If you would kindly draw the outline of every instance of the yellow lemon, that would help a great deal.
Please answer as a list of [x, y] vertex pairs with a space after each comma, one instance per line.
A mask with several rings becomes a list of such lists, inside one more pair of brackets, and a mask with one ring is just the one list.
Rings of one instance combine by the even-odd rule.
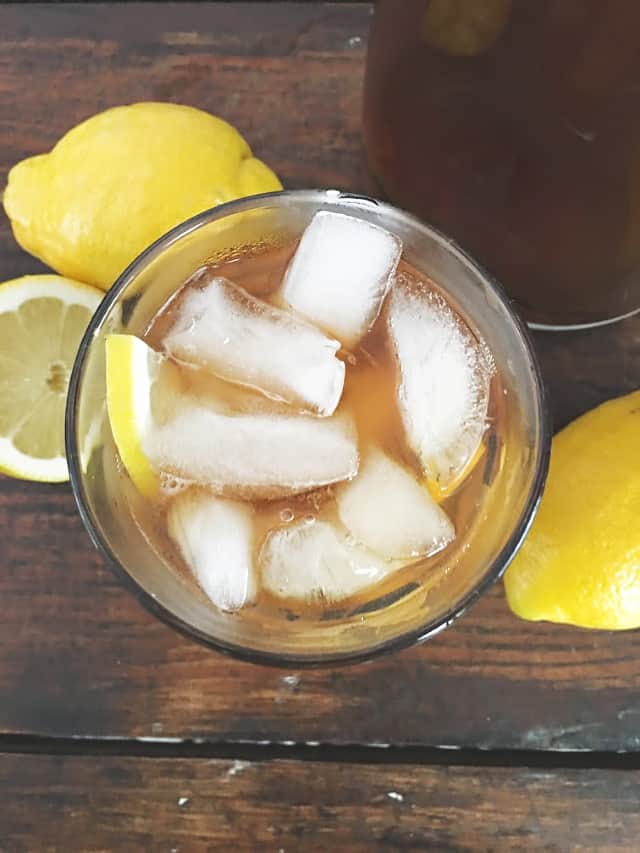
[[0, 471], [18, 478], [54, 482], [68, 480], [64, 436], [64, 417], [68, 379], [82, 335], [103, 294], [94, 288], [56, 275], [31, 275], [0, 284]]
[[144, 450], [145, 439], [153, 425], [152, 390], [166, 360], [136, 336], [124, 334], [113, 334], [106, 337], [106, 386], [107, 410], [112, 433], [120, 458], [136, 488], [145, 496], [153, 496], [159, 489], [159, 478]]
[[547, 486], [531, 532], [505, 575], [505, 586], [509, 605], [516, 614], [526, 619], [569, 623], [588, 628], [625, 629], [640, 627], [640, 390], [608, 402], [582, 416], [564, 429], [554, 438]]
[[431, 47], [445, 54], [458, 57], [470, 57], [482, 54], [491, 49], [501, 36], [508, 22], [511, 11], [512, 0], [431, 0], [425, 12], [422, 24], [422, 32], [425, 42]]
[[107, 289], [130, 262], [151, 243], [175, 225], [204, 210], [239, 197], [282, 189], [277, 176], [262, 162], [252, 156], [249, 146], [236, 129], [221, 119], [189, 106], [151, 102], [113, 108], [94, 116], [70, 130], [49, 153], [25, 159], [11, 169], [3, 200], [17, 243], [62, 274]]

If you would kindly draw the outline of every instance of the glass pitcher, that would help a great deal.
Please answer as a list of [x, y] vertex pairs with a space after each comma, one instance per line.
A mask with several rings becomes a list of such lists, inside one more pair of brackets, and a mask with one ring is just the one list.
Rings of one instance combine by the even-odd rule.
[[370, 36], [364, 100], [364, 133], [370, 166], [383, 192], [396, 204], [415, 213], [456, 239], [499, 279], [534, 326], [559, 327], [597, 325], [640, 311], [640, 3], [636, 0], [426, 0], [379, 0]]

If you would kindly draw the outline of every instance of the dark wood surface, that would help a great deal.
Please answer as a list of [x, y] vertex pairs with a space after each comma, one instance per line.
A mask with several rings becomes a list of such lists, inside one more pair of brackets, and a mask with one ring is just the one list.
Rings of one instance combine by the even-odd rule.
[[[206, 650], [157, 622], [119, 585], [92, 548], [82, 528], [69, 488], [0, 479], [0, 743], [22, 737], [118, 738], [127, 743], [252, 744], [377, 744], [461, 747], [479, 752], [498, 749], [633, 751], [640, 750], [640, 632], [598, 633], [518, 621], [509, 611], [499, 584], [467, 616], [427, 645], [367, 665], [324, 671], [287, 672], [239, 663]], [[508, 846], [569, 847], [568, 811], [583, 829], [586, 849], [624, 849], [617, 827], [637, 830], [637, 777], [626, 771], [545, 771], [310, 764], [257, 764], [241, 774], [229, 773], [233, 765], [196, 761], [12, 756], [0, 762], [0, 838], [4, 813], [16, 833], [16, 849], [34, 849], [29, 809], [41, 814], [41, 838], [51, 837], [51, 849], [74, 849], [73, 837], [90, 839], [83, 850], [117, 847], [118, 827], [132, 835], [135, 849], [208, 849], [239, 836], [247, 849], [264, 842], [268, 849], [298, 849], [302, 839], [343, 849], [396, 848], [493, 849], [490, 833]], [[150, 99], [184, 102], [215, 112], [236, 124], [289, 187], [331, 186], [371, 192], [360, 140], [360, 104], [370, 4], [127, 4], [113, 5], [0, 6], [0, 185], [13, 162], [46, 150], [73, 124], [110, 105]], [[536, 335], [557, 427], [599, 402], [640, 385], [640, 317], [593, 332]], [[14, 245], [6, 218], [0, 222], [0, 280], [43, 268]], [[392, 790], [406, 792], [404, 803], [387, 796]], [[191, 798], [188, 809], [175, 806], [181, 795]], [[194, 846], [181, 845], [187, 832]], [[105, 815], [94, 826], [96, 809]]]
[[555, 850], [620, 851], [637, 849], [640, 819], [637, 807], [640, 778], [614, 771], [549, 771], [497, 768], [377, 766], [285, 761], [249, 762], [241, 761], [0, 755], [0, 787], [4, 790], [2, 811], [13, 827], [11, 852], [96, 850], [195, 851], [326, 851], [433, 850], [438, 851]]
[[[0, 702], [0, 731], [54, 735], [141, 736], [251, 740], [410, 743], [483, 747], [637, 749], [639, 739], [640, 633], [598, 633], [518, 621], [507, 609], [500, 585], [456, 625], [427, 645], [368, 665], [293, 675], [227, 660], [173, 633], [142, 610], [103, 565], [83, 531], [69, 488], [0, 480], [0, 598], [3, 603], [0, 650], [0, 672], [4, 701]], [[204, 107], [236, 123], [289, 187], [331, 185], [359, 190], [370, 189], [360, 147], [359, 116], [366, 36], [370, 15], [369, 4], [64, 5], [0, 7], [0, 179], [20, 157], [47, 150], [69, 126], [106, 106], [143, 99], [172, 99]], [[640, 317], [604, 330], [537, 337], [558, 425], [605, 398], [640, 385]], [[15, 247], [5, 218], [0, 225], [0, 279], [34, 270], [39, 265]]]

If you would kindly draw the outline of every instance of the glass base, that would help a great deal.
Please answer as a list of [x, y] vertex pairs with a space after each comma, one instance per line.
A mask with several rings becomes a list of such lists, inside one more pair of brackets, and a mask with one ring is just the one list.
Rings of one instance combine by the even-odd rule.
[[640, 313], [640, 307], [624, 314], [611, 318], [599, 321], [571, 324], [558, 324], [544, 323], [526, 320], [527, 325], [530, 329], [538, 331], [553, 331], [557, 332], [570, 331], [576, 331], [601, 327], [615, 323], [629, 318]]

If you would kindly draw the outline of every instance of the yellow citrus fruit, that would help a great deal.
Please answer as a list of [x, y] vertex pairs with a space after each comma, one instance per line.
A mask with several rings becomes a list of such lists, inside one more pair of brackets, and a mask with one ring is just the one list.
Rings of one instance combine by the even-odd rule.
[[516, 614], [526, 619], [569, 623], [588, 628], [625, 629], [640, 627], [640, 390], [608, 402], [582, 416], [554, 437], [548, 482], [531, 532], [505, 575], [505, 586], [509, 605]]
[[152, 388], [158, 377], [165, 359], [153, 350], [142, 340], [132, 335], [122, 334], [113, 334], [106, 337], [106, 374], [107, 408], [112, 434], [122, 462], [138, 491], [147, 496], [153, 496], [159, 489], [159, 479], [144, 450], [145, 439], [153, 425], [152, 400]]
[[238, 197], [281, 189], [279, 179], [263, 162], [253, 157], [249, 146], [237, 130], [223, 120], [193, 107], [151, 102], [113, 108], [92, 117], [67, 132], [49, 153], [25, 159], [10, 170], [3, 201], [17, 241], [22, 247], [64, 275], [107, 289], [124, 269], [146, 247], [172, 227], [202, 211]]
[[64, 436], [64, 417], [68, 379], [80, 340], [93, 313], [102, 298], [102, 292], [92, 287], [55, 275], [31, 275], [0, 284], [0, 471], [17, 478], [52, 482], [68, 480]]
[[431, 0], [424, 15], [422, 26], [423, 39], [431, 47], [448, 55], [462, 57], [469, 57], [481, 54], [493, 47], [506, 27], [510, 16], [512, 0]]

